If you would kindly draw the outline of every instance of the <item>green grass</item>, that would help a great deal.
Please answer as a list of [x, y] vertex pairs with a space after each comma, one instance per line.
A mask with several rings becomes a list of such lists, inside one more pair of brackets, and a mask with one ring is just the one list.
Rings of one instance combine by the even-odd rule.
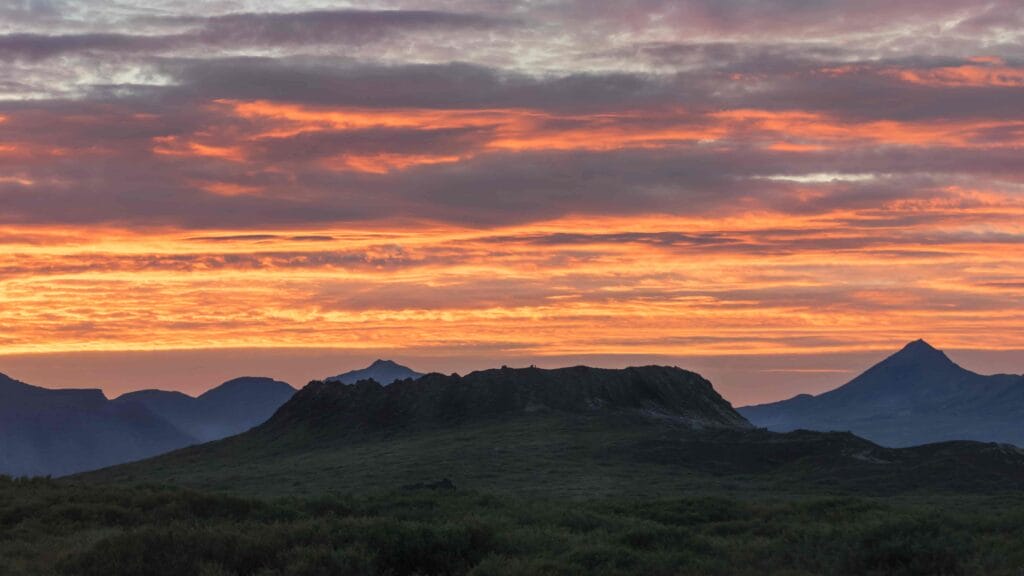
[[[563, 417], [551, 418], [524, 418], [423, 432], [325, 442], [318, 439], [295, 438], [273, 439], [250, 435], [182, 451], [155, 459], [83, 475], [86, 480], [121, 483], [168, 483], [188, 487], [262, 496], [341, 494], [395, 488], [408, 484], [451, 478], [459, 487], [529, 495], [540, 494], [585, 497], [626, 492], [652, 494], [676, 492], [685, 482], [687, 474], [673, 474], [663, 466], [638, 462], [625, 463], [614, 451], [642, 437], [648, 430], [603, 424], [590, 419]], [[642, 487], [635, 480], [641, 475], [651, 480]]]
[[[904, 450], [883, 449], [847, 434], [798, 433], [782, 435], [753, 430], [693, 432], [634, 416], [539, 413], [435, 428], [368, 433], [316, 434], [303, 427], [255, 431], [234, 438], [60, 481], [6, 482], [0, 514], [0, 556], [12, 573], [105, 575], [452, 574], [666, 574], [878, 574], [1002, 574], [1021, 576], [1024, 562], [1024, 495], [1019, 454], [996, 446], [950, 444]], [[405, 489], [409, 485], [434, 482], [449, 477], [458, 488], [453, 492]]]
[[144, 574], [152, 576], [191, 574], [213, 575], [444, 574], [731, 574], [952, 574], [1019, 575], [1024, 563], [1024, 499], [1017, 497], [920, 498], [910, 501], [846, 497], [809, 497], [800, 499], [738, 498], [699, 496], [664, 498], [596, 498], [584, 501], [469, 492], [391, 491], [363, 497], [338, 496], [263, 500], [206, 494], [182, 489], [102, 486], [46, 480], [0, 480], [0, 574], [111, 576]]
[[[336, 438], [309, 437], [296, 433], [280, 436], [262, 430], [140, 462], [80, 475], [82, 481], [127, 484], [164, 484], [253, 496], [315, 496], [366, 492], [449, 478], [462, 489], [527, 496], [584, 499], [611, 496], [667, 497], [711, 490], [739, 495], [767, 491], [778, 494], [904, 494], [919, 491], [972, 492], [1017, 491], [1024, 485], [1019, 464], [1002, 471], [987, 455], [978, 462], [957, 460], [963, 455], [974, 456], [980, 447], [919, 450], [884, 450], [847, 434], [798, 433], [783, 435], [758, 431], [714, 431], [702, 435], [638, 419], [539, 414], [438, 429]], [[862, 456], [865, 449], [875, 450], [882, 463]]]

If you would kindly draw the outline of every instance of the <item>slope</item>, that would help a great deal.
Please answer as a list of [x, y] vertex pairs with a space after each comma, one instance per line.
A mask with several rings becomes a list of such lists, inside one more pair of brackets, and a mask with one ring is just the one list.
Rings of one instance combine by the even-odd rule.
[[843, 386], [818, 396], [803, 395], [781, 402], [740, 408], [739, 412], [756, 425], [775, 431], [803, 429], [820, 430], [846, 430], [887, 446], [899, 447], [951, 440], [970, 440], [1011, 443], [1024, 447], [1024, 426], [1019, 425], [1024, 417], [1024, 376], [1003, 375], [983, 376], [959, 367], [943, 353], [921, 340], [911, 343]]
[[286, 383], [269, 378], [257, 377], [243, 377], [228, 381], [195, 398], [182, 393], [157, 390], [146, 390], [124, 394], [114, 401], [120, 404], [141, 404], [195, 438], [203, 442], [215, 440], [243, 432], [265, 421], [295, 393], [295, 389]]
[[109, 401], [100, 390], [48, 389], [28, 385], [0, 374], [0, 473], [11, 475], [62, 475], [148, 457], [194, 443], [194, 439], [140, 405], [122, 405]]

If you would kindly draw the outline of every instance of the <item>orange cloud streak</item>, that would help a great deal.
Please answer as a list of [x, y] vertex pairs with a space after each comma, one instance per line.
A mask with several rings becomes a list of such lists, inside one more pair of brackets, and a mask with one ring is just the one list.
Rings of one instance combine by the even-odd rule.
[[158, 154], [225, 160], [231, 162], [266, 162], [253, 153], [253, 147], [270, 140], [318, 133], [374, 129], [438, 130], [451, 129], [481, 129], [480, 145], [463, 153], [397, 152], [364, 153], [339, 151], [333, 158], [317, 160], [325, 169], [383, 174], [425, 165], [457, 162], [494, 151], [521, 152], [553, 150], [603, 151], [629, 148], [648, 149], [687, 145], [731, 147], [738, 143], [759, 146], [782, 153], [810, 153], [853, 146], [966, 147], [1014, 147], [1024, 145], [1024, 137], [1007, 136], [997, 141], [981, 141], [985, 131], [1000, 129], [1024, 131], [1024, 122], [1010, 121], [848, 122], [822, 113], [740, 109], [701, 114], [681, 109], [593, 115], [558, 115], [521, 109], [463, 110], [324, 108], [256, 101], [247, 102], [221, 100], [211, 105], [217, 110], [252, 122], [248, 131], [207, 131], [187, 137], [170, 136], [154, 138], [154, 152]]
[[[184, 231], [172, 228], [129, 230], [112, 227], [0, 226], [0, 349], [3, 353], [99, 350], [254, 347], [313, 347], [449, 349], [472, 346], [538, 354], [610, 353], [683, 354], [770, 353], [860, 350], [928, 334], [951, 347], [1024, 348], [1024, 241], [1024, 203], [1012, 182], [997, 190], [946, 184], [924, 195], [857, 208], [827, 208], [827, 185], [810, 183], [784, 191], [802, 209], [791, 213], [752, 202], [723, 207], [713, 215], [565, 216], [558, 219], [492, 229], [453, 226], [427, 221], [362, 222], [352, 228]], [[380, 175], [433, 164], [462, 162], [477, 155], [570, 150], [598, 151], [628, 148], [712, 147], [723, 150], [760, 146], [785, 155], [864, 146], [1003, 148], [1019, 147], [1019, 121], [853, 122], [821, 113], [743, 109], [705, 113], [681, 109], [594, 115], [556, 115], [529, 110], [330, 109], [259, 102], [218, 101], [210, 109], [225, 122], [190, 134], [156, 136], [144, 152], [189, 171], [186, 182], [213, 195], [232, 197], [302, 193], [288, 189], [291, 163]], [[366, 151], [338, 149], [313, 158], [266, 159], [266, 145], [273, 139], [378, 128], [417, 130], [473, 129], [470, 145], [455, 150]], [[73, 154], [77, 163], [109, 152], [101, 147], [73, 151], [9, 141], [0, 151], [3, 160]], [[283, 190], [231, 176], [257, 170], [282, 176]], [[47, 183], [43, 173], [26, 171], [1, 182], [39, 187]], [[978, 141], [980, 132], [1010, 128], [1002, 141]]]
[[994, 57], [980, 57], [972, 59], [973, 64], [918, 70], [891, 70], [887, 72], [906, 82], [930, 86], [973, 87], [1019, 87], [1024, 86], [1024, 69], [1008, 66], [1002, 59]]
[[[434, 225], [399, 228], [204, 232], [202, 238], [171, 230], [129, 231], [0, 228], [0, 242], [8, 237], [0, 260], [0, 344], [5, 353], [93, 350], [256, 347], [312, 347], [442, 349], [477, 345], [536, 354], [613, 353], [679, 354], [792, 353], [867, 349], [924, 333], [956, 347], [1024, 348], [1019, 328], [1024, 318], [1024, 285], [1024, 245], [973, 234], [979, 221], [989, 233], [1020, 234], [1024, 204], [993, 192], [950, 189], [943, 200], [915, 203], [896, 202], [878, 209], [814, 214], [754, 213], [718, 218], [651, 216], [607, 218], [575, 217], [491, 230]], [[925, 212], [931, 219], [912, 230], [870, 222], [881, 213], [888, 217]], [[707, 242], [691, 242], [698, 234], [709, 234]], [[936, 244], [934, 237], [945, 234], [952, 239]]]

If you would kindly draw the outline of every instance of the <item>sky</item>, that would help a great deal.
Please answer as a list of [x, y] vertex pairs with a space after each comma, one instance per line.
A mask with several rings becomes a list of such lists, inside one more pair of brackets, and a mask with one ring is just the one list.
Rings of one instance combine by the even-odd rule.
[[194, 391], [255, 370], [299, 384], [385, 356], [445, 373], [506, 364], [621, 366], [655, 362], [699, 369], [737, 405], [829, 389], [916, 337], [961, 355], [979, 372], [1024, 372], [1024, 9], [1020, 1], [912, 0], [443, 0], [336, 2], [245, 0], [13, 0], [0, 4], [0, 371], [46, 386], [101, 386], [110, 394], [156, 385]]

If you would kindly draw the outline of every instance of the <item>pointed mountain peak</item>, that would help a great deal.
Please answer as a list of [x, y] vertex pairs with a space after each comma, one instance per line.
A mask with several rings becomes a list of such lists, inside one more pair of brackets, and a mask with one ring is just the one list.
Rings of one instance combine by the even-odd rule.
[[938, 364], [955, 365], [942, 351], [937, 349], [922, 339], [918, 339], [905, 345], [902, 349], [885, 360], [884, 363], [915, 364]]
[[340, 382], [346, 384], [353, 384], [361, 380], [371, 379], [383, 385], [388, 385], [396, 380], [413, 379], [419, 378], [422, 374], [402, 365], [390, 360], [378, 359], [366, 368], [348, 372], [324, 379], [328, 382]]
[[944, 352], [933, 347], [923, 340], [917, 340], [906, 345], [900, 350], [878, 363], [837, 391], [851, 386], [855, 389], [860, 389], [865, 386], [872, 388], [877, 385], [889, 390], [899, 387], [928, 390], [941, 381], [950, 381], [970, 372], [953, 362]]
[[917, 339], [904, 346], [903, 351], [938, 352], [940, 351], [932, 346], [923, 339]]

